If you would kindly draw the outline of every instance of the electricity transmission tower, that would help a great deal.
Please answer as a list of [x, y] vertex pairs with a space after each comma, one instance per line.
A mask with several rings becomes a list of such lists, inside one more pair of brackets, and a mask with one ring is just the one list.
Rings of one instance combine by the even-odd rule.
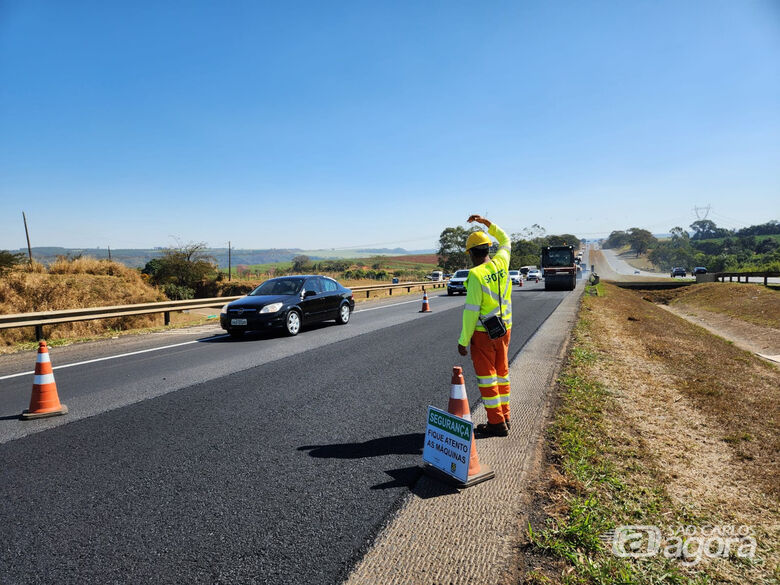
[[694, 212], [698, 220], [703, 220], [707, 218], [711, 210], [711, 203], [706, 206], [701, 207], [695, 206], [694, 208]]

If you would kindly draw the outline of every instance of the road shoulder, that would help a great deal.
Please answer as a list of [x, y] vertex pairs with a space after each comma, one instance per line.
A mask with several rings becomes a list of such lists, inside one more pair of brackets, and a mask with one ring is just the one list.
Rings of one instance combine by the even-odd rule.
[[[573, 293], [568, 295], [529, 341], [509, 368], [513, 387], [511, 402], [513, 428], [508, 438], [481, 439], [477, 443], [480, 460], [496, 470], [496, 479], [459, 492], [423, 475], [398, 511], [387, 523], [367, 553], [355, 567], [346, 582], [350, 585], [386, 583], [418, 585], [446, 583], [457, 584], [517, 582], [520, 561], [519, 544], [529, 501], [527, 495], [532, 469], [537, 465], [541, 433], [550, 399], [550, 390], [562, 363], [571, 329], [575, 322], [583, 288], [581, 284]], [[480, 405], [472, 414], [475, 424], [486, 421], [484, 409]], [[472, 400], [478, 395], [478, 388], [467, 388]]]

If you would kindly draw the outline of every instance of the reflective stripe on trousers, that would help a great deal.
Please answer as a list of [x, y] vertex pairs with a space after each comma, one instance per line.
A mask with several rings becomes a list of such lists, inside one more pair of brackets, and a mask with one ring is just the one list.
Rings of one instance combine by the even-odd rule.
[[508, 350], [511, 334], [511, 329], [503, 337], [493, 340], [484, 332], [475, 330], [471, 342], [471, 354], [472, 360], [478, 380], [478, 384], [489, 422], [493, 424], [497, 424], [509, 419], [509, 410], [510, 388], [509, 377]]

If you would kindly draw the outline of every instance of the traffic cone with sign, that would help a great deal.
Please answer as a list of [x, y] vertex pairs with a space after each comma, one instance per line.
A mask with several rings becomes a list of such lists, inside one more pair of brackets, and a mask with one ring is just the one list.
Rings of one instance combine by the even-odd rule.
[[35, 369], [33, 386], [29, 409], [24, 411], [21, 415], [21, 420], [26, 420], [67, 414], [68, 408], [60, 403], [55, 382], [47, 345], [45, 341], [40, 341]]
[[430, 308], [427, 293], [424, 289], [424, 294], [422, 308], [419, 312], [422, 313], [432, 312]]
[[[454, 365], [452, 374], [450, 398], [448, 405], [448, 412], [461, 418], [471, 421], [470, 409], [465, 386], [465, 382], [461, 367]], [[464, 484], [460, 484], [460, 487], [468, 487], [495, 477], [495, 472], [483, 463], [480, 463], [476, 447], [476, 442], [472, 431], [470, 455], [468, 474], [468, 481]]]

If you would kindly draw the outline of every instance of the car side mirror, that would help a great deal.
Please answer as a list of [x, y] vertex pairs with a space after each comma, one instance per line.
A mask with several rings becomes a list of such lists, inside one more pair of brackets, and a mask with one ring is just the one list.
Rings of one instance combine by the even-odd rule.
[[307, 290], [306, 292], [305, 290], [303, 297], [305, 298], [313, 296], [317, 294], [317, 292], [313, 290]]

